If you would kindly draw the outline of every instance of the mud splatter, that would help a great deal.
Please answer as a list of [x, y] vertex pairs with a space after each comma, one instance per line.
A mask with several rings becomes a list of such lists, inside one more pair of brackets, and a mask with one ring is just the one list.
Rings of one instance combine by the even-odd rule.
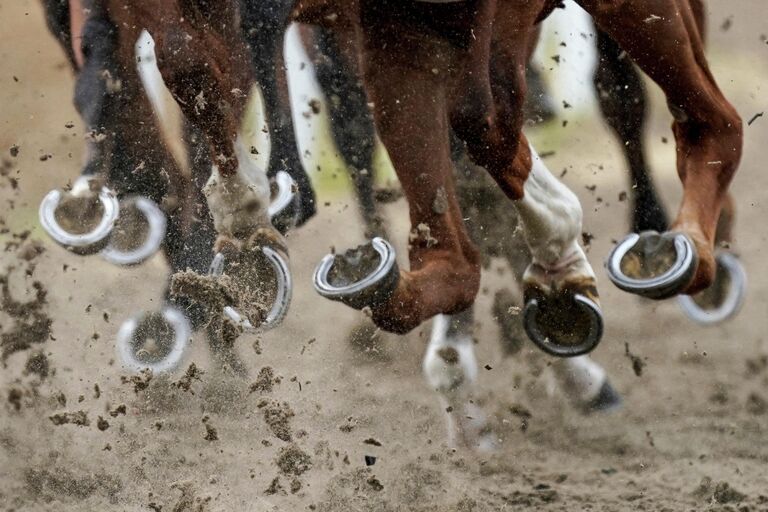
[[294, 415], [294, 413], [290, 406], [285, 402], [279, 402], [266, 400], [262, 400], [256, 406], [261, 409], [265, 421], [273, 434], [279, 439], [286, 442], [291, 442], [293, 435], [290, 420]]
[[58, 413], [49, 417], [50, 420], [54, 425], [59, 426], [69, 424], [85, 427], [90, 425], [90, 421], [85, 411], [79, 410], [81, 411]]
[[47, 292], [40, 281], [33, 282], [34, 298], [26, 302], [21, 302], [14, 299], [11, 294], [8, 274], [0, 276], [0, 289], [2, 296], [0, 303], [0, 310], [14, 319], [13, 327], [0, 335], [0, 361], [5, 363], [12, 354], [29, 349], [34, 345], [43, 343], [48, 340], [51, 333], [52, 320], [48, 316], [45, 310]]
[[299, 476], [307, 471], [311, 468], [312, 464], [310, 455], [305, 452], [296, 444], [291, 444], [280, 449], [275, 463], [283, 474]]

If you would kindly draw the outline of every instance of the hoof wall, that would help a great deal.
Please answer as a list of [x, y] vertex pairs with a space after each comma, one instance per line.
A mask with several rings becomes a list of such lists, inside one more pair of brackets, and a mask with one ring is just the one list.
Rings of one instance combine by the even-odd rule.
[[397, 286], [399, 278], [399, 271], [395, 258], [394, 248], [384, 239], [377, 237], [370, 242], [340, 254], [327, 254], [316, 268], [313, 279], [316, 291], [325, 298], [341, 302], [357, 310], [367, 307], [373, 307], [387, 301]]
[[659, 300], [668, 298], [680, 293], [693, 279], [698, 259], [694, 245], [688, 237], [680, 233], [669, 232], [661, 234], [650, 231], [639, 234], [630, 234], [613, 249], [606, 264], [608, 276], [617, 287], [625, 291], [652, 299]]

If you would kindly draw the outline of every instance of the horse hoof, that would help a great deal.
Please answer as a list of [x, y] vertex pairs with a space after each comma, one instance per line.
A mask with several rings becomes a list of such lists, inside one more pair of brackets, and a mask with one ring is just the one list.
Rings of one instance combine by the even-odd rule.
[[680, 293], [693, 279], [697, 266], [698, 257], [694, 245], [685, 234], [669, 232], [661, 234], [651, 231], [647, 231], [640, 234], [630, 234], [613, 249], [606, 264], [608, 276], [615, 285], [622, 290], [656, 300], [665, 299]]
[[117, 339], [117, 346], [119, 355], [124, 367], [137, 372], [149, 370], [156, 374], [172, 371], [179, 365], [189, 342], [191, 333], [191, 327], [189, 321], [184, 314], [175, 308], [166, 305], [161, 312], [142, 313], [131, 318], [123, 323], [118, 332]]
[[[224, 307], [223, 312], [226, 317], [236, 325], [246, 330], [256, 330], [265, 331], [273, 328], [280, 324], [286, 315], [289, 308], [292, 296], [292, 278], [287, 260], [281, 253], [267, 246], [259, 248], [261, 259], [258, 264], [261, 269], [266, 267], [269, 271], [273, 282], [268, 291], [272, 305], [261, 322], [255, 325], [244, 312], [230, 306]], [[223, 254], [219, 252], [214, 258], [210, 268], [210, 275], [218, 277], [224, 274], [230, 275], [235, 280], [252, 281], [253, 275], [243, 275], [249, 271], [244, 264], [234, 265], [228, 265]], [[267, 263], [261, 266], [260, 263]]]
[[558, 357], [574, 357], [591, 352], [601, 341], [603, 330], [603, 318], [601, 309], [596, 302], [584, 295], [578, 294], [561, 294], [553, 298], [543, 297], [533, 298], [527, 301], [523, 314], [523, 323], [527, 334], [533, 343], [546, 353]]
[[746, 291], [746, 272], [737, 257], [728, 252], [719, 252], [716, 256], [717, 267], [715, 280], [711, 286], [695, 295], [682, 295], [678, 297], [679, 304], [688, 317], [692, 320], [702, 325], [712, 325], [726, 321], [736, 315], [742, 306]]
[[357, 310], [378, 305], [387, 300], [398, 285], [399, 271], [395, 258], [395, 249], [385, 240], [377, 236], [368, 243], [346, 251], [344, 254], [329, 254], [324, 257], [315, 269], [313, 280], [315, 289], [322, 297], [341, 302]]
[[166, 216], [153, 200], [138, 196], [123, 199], [120, 203], [120, 214], [110, 236], [108, 245], [101, 253], [102, 257], [107, 261], [116, 265], [128, 266], [140, 264], [147, 260], [159, 250], [164, 240], [166, 231]]
[[583, 413], [588, 415], [594, 413], [610, 413], [619, 410], [623, 404], [622, 398], [608, 380], [605, 380], [597, 395], [586, 403], [584, 405], [582, 409]]
[[272, 183], [273, 190], [271, 203], [268, 208], [268, 214], [274, 227], [283, 235], [297, 224], [300, 212], [299, 205], [300, 201], [294, 180], [286, 171], [279, 171], [276, 174]]
[[42, 227], [55, 242], [73, 252], [82, 255], [94, 254], [100, 251], [107, 245], [109, 238], [119, 214], [119, 205], [115, 193], [103, 186], [96, 195], [91, 193], [91, 186], [95, 184], [95, 176], [81, 176], [73, 185], [71, 192], [65, 192], [61, 190], [52, 190], [43, 198], [39, 210], [39, 216]]

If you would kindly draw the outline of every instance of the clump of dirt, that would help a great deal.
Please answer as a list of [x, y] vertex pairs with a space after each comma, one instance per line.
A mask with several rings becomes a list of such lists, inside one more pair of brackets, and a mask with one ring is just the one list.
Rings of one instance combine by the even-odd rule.
[[34, 374], [39, 376], [40, 380], [43, 380], [47, 378], [50, 372], [50, 363], [46, 355], [41, 351], [36, 351], [30, 354], [25, 365], [24, 374], [27, 375]]
[[290, 419], [295, 415], [288, 403], [284, 402], [281, 403], [276, 401], [262, 400], [256, 406], [261, 409], [265, 421], [274, 435], [279, 439], [286, 442], [292, 441], [292, 429], [290, 423]]
[[90, 421], [85, 411], [80, 410], [80, 411], [60, 413], [50, 416], [49, 418], [54, 425], [59, 426], [69, 424], [85, 427], [90, 425]]
[[704, 477], [697, 488], [693, 491], [693, 495], [698, 498], [708, 502], [714, 502], [719, 504], [738, 503], [744, 501], [748, 496], [731, 487], [729, 483], [725, 481], [714, 483], [710, 477]]
[[381, 493], [383, 486], [379, 480], [374, 476], [369, 468], [361, 468], [350, 472], [342, 473], [333, 477], [327, 487], [323, 499], [319, 504], [317, 510], [321, 512], [334, 512], [338, 510], [361, 510], [392, 511], [397, 508], [387, 500], [385, 494]]
[[209, 505], [212, 499], [210, 496], [200, 497], [195, 489], [194, 485], [189, 481], [182, 481], [171, 484], [171, 489], [179, 490], [181, 495], [176, 503], [171, 510], [174, 512], [205, 512], [209, 510]]
[[425, 223], [419, 223], [416, 227], [411, 230], [408, 237], [409, 247], [413, 246], [417, 242], [424, 247], [429, 248], [436, 246], [440, 242], [431, 235], [431, 227]]
[[175, 272], [171, 277], [170, 289], [172, 296], [185, 297], [204, 305], [213, 312], [221, 311], [225, 307], [235, 303], [235, 295], [230, 276], [224, 275], [217, 277], [199, 274], [191, 270]]
[[210, 417], [206, 415], [202, 418], [202, 422], [205, 426], [206, 432], [204, 439], [208, 441], [218, 441], [219, 439], [217, 430], [210, 422]]
[[275, 477], [267, 488], [264, 493], [268, 495], [274, 495], [280, 493], [285, 494], [285, 490], [280, 482], [279, 477]]
[[264, 322], [275, 299], [276, 281], [271, 265], [261, 251], [255, 250], [241, 251], [239, 260], [228, 264], [225, 273], [219, 276], [202, 275], [190, 270], [174, 273], [171, 279], [171, 295], [188, 298], [205, 306], [214, 322], [222, 317], [224, 307], [230, 306], [250, 321], [256, 327]]
[[0, 276], [0, 290], [2, 294], [0, 301], [0, 310], [14, 319], [14, 324], [11, 329], [0, 334], [0, 361], [5, 363], [10, 355], [30, 348], [34, 345], [46, 342], [51, 334], [52, 321], [45, 310], [47, 292], [41, 283], [37, 281], [31, 283], [35, 294], [32, 300], [25, 302], [21, 302], [14, 299], [11, 294], [8, 274]]
[[96, 493], [109, 497], [112, 503], [117, 503], [117, 494], [124, 488], [121, 480], [114, 476], [102, 472], [78, 474], [62, 467], [47, 469], [27, 469], [24, 475], [27, 491], [34, 496], [47, 500], [69, 497], [82, 500]]
[[120, 405], [116, 407], [116, 408], [109, 411], [109, 415], [114, 418], [120, 415], [125, 415], [127, 411], [127, 407], [123, 404]]
[[147, 389], [149, 385], [153, 378], [153, 372], [149, 369], [144, 369], [137, 375], [125, 376], [121, 376], [121, 384], [132, 384], [134, 388], [134, 392], [137, 394], [142, 391]]
[[381, 259], [378, 253], [370, 243], [366, 243], [355, 248], [348, 249], [344, 254], [335, 254], [333, 264], [328, 273], [328, 280], [333, 286], [342, 287], [359, 281], [373, 273], [380, 263]]
[[310, 469], [312, 465], [312, 461], [310, 455], [305, 452], [297, 445], [293, 443], [280, 449], [275, 463], [283, 474], [299, 476]]
[[746, 410], [750, 413], [756, 415], [762, 415], [768, 413], [768, 401], [764, 397], [757, 393], [753, 392], [748, 395], [746, 405]]
[[194, 396], [194, 392], [192, 389], [192, 385], [194, 381], [202, 381], [201, 377], [204, 373], [204, 371], [200, 370], [193, 361], [188, 367], [184, 375], [177, 381], [173, 384], [176, 388], [186, 392], [191, 392]]
[[109, 427], [110, 425], [108, 421], [101, 416], [99, 416], [97, 422], [96, 427], [97, 425], [98, 430], [102, 431], [106, 431]]
[[633, 371], [637, 377], [642, 376], [643, 370], [646, 364], [640, 357], [632, 353], [629, 348], [629, 344], [625, 342], [625, 356], [631, 361]]
[[271, 367], [267, 366], [261, 368], [254, 383], [251, 384], [250, 389], [250, 393], [257, 392], [261, 394], [272, 392], [275, 385], [279, 384], [281, 380], [280, 376], [275, 376], [274, 371]]

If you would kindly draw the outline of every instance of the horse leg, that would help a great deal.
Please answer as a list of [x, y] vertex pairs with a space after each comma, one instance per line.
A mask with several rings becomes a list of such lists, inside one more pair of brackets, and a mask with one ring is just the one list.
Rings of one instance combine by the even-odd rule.
[[436, 315], [433, 320], [430, 341], [423, 360], [423, 370], [428, 384], [439, 394], [441, 407], [446, 416], [450, 445], [461, 446], [481, 452], [490, 452], [496, 448], [498, 442], [491, 430], [484, 412], [475, 402], [472, 389], [477, 379], [477, 363], [474, 351], [472, 335], [472, 308], [455, 315]]
[[327, 98], [333, 138], [340, 153], [350, 172], [357, 197], [359, 209], [365, 226], [365, 236], [369, 238], [378, 236], [387, 238], [382, 218], [377, 210], [373, 191], [374, 179], [373, 156], [375, 148], [376, 138], [374, 123], [368, 104], [367, 97], [361, 82], [361, 74], [356, 65], [356, 60], [353, 55], [346, 55], [344, 50], [352, 45], [340, 43], [339, 39], [350, 36], [319, 25], [316, 34], [317, 48], [319, 54], [315, 62], [316, 77]]
[[251, 80], [247, 66], [239, 65], [247, 50], [240, 44], [240, 33], [232, 29], [233, 12], [225, 9], [205, 13], [205, 28], [191, 22], [154, 27], [159, 67], [166, 83], [178, 101], [187, 118], [205, 138], [213, 165], [204, 191], [217, 235], [215, 250], [222, 254], [214, 260], [214, 275], [226, 274], [235, 289], [231, 304], [224, 311], [230, 321], [243, 327], [273, 327], [281, 320], [290, 299], [290, 277], [282, 238], [271, 224], [268, 214], [269, 188], [266, 176], [253, 162], [247, 149], [237, 135]]
[[298, 203], [274, 218], [275, 225], [284, 233], [293, 226], [300, 226], [316, 214], [316, 198], [310, 179], [304, 168], [297, 144], [290, 104], [287, 75], [284, 57], [285, 32], [287, 28], [293, 3], [280, 0], [268, 0], [255, 2], [240, 0], [241, 26], [248, 46], [255, 79], [261, 90], [264, 101], [270, 140], [270, 150], [269, 167], [267, 173], [270, 178], [277, 179], [279, 173], [287, 173], [295, 182], [298, 194]]
[[600, 340], [602, 329], [602, 317], [598, 303], [595, 276], [578, 241], [581, 231], [582, 210], [577, 197], [553, 176], [522, 136], [522, 105], [525, 95], [526, 30], [536, 13], [510, 15], [500, 10], [494, 22], [494, 52], [492, 56], [490, 77], [470, 68], [458, 92], [452, 120], [453, 127], [466, 143], [473, 159], [488, 171], [508, 197], [512, 199], [532, 258], [523, 278], [525, 304], [523, 318], [528, 336], [545, 352], [558, 356], [575, 356], [592, 350]]
[[669, 231], [661, 235], [650, 233], [631, 235], [614, 249], [608, 261], [609, 276], [616, 285], [629, 292], [660, 299], [683, 293], [690, 294], [702, 290], [712, 283], [715, 273], [714, 244], [717, 224], [729, 185], [741, 157], [743, 134], [741, 119], [720, 91], [706, 63], [701, 37], [689, 4], [684, 1], [667, 2], [634, 0], [618, 3], [595, 0], [579, 0], [581, 5], [593, 15], [597, 24], [624, 48], [633, 59], [664, 91], [674, 118], [673, 127], [677, 145], [677, 161], [678, 173], [683, 185], [683, 197], [679, 212]]
[[646, 92], [641, 78], [635, 66], [613, 39], [604, 32], [597, 28], [597, 40], [598, 62], [594, 77], [594, 83], [602, 114], [607, 123], [619, 141], [630, 171], [630, 190], [632, 219], [631, 226], [632, 231], [638, 233], [649, 230], [664, 232], [668, 226], [667, 216], [656, 191], [646, 160], [643, 139], [646, 111]]
[[[374, 239], [373, 243], [342, 255], [328, 255], [315, 271], [315, 286], [319, 293], [359, 309], [370, 307], [374, 322], [383, 329], [403, 334], [438, 313], [453, 314], [465, 309], [473, 302], [479, 286], [479, 258], [464, 229], [455, 193], [451, 167], [447, 120], [446, 79], [455, 60], [455, 49], [424, 37], [417, 27], [393, 27], [389, 22], [400, 24], [401, 8], [366, 3], [362, 6], [366, 79], [379, 134], [389, 152], [409, 204], [412, 229], [409, 239], [410, 271], [398, 271], [394, 261], [394, 250], [380, 239]], [[413, 119], [419, 119], [419, 130], [413, 130]], [[400, 37], [405, 31], [416, 38]]]

